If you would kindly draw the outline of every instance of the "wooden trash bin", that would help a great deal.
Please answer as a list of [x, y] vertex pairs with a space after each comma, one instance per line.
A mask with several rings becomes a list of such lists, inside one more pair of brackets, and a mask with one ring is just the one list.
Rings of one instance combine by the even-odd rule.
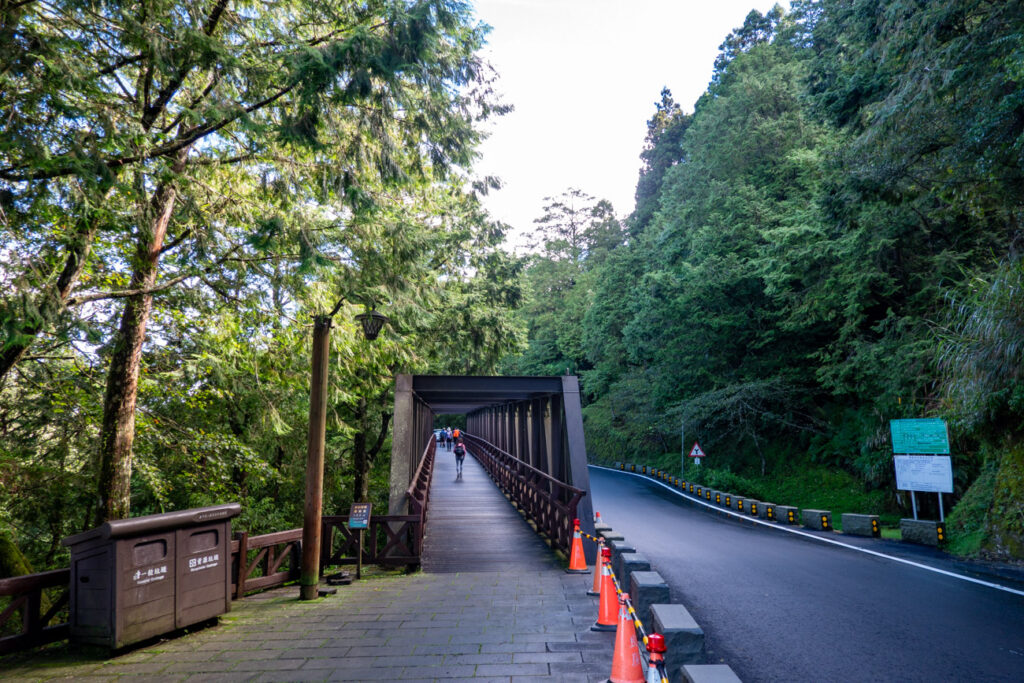
[[230, 519], [240, 513], [240, 504], [235, 503], [107, 522], [89, 531], [63, 539], [71, 553], [70, 628], [72, 640], [118, 648], [209, 619], [229, 611], [231, 599], [231, 548]]

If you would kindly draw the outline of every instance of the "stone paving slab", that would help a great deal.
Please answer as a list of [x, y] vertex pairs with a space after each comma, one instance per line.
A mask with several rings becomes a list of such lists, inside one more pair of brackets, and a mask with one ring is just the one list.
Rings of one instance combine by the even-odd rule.
[[589, 632], [597, 611], [597, 598], [590, 598], [591, 612], [587, 615], [582, 597], [592, 581], [590, 576], [565, 574], [561, 569], [527, 571], [427, 574], [367, 579], [339, 589], [336, 595], [310, 602], [299, 602], [297, 586], [278, 589], [237, 601], [220, 624], [110, 657], [102, 649], [65, 646], [31, 654], [0, 659], [0, 679], [7, 681], [189, 681], [446, 681], [605, 681], [610, 673], [614, 634]]

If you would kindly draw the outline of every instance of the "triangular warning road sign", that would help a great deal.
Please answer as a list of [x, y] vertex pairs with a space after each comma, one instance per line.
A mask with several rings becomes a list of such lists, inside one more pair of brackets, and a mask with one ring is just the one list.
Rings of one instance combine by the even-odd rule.
[[695, 443], [689, 454], [689, 457], [699, 458], [702, 457], [706, 457], [706, 455], [702, 450], [699, 443], [695, 442]]

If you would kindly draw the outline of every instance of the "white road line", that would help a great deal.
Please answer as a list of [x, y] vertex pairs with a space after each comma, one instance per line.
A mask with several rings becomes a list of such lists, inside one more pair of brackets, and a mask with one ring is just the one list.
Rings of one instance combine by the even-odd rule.
[[644, 474], [621, 470], [598, 465], [587, 465], [595, 468], [638, 477], [662, 487], [678, 495], [691, 502], [697, 503], [715, 511], [723, 513], [773, 529], [798, 535], [828, 544], [837, 546], [918, 568], [957, 579], [1017, 595], [1024, 596], [1024, 590], [1020, 590], [999, 584], [940, 569], [916, 562], [808, 533], [776, 523], [770, 523], [750, 516], [737, 513], [689, 495], [661, 481]]

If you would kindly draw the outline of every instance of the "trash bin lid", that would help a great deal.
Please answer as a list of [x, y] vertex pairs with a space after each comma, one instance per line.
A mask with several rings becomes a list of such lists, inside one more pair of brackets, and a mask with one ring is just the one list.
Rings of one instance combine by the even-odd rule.
[[230, 503], [214, 506], [204, 507], [109, 521], [91, 530], [63, 539], [61, 544], [69, 546], [97, 538], [110, 539], [137, 536], [233, 518], [241, 513], [240, 503]]

